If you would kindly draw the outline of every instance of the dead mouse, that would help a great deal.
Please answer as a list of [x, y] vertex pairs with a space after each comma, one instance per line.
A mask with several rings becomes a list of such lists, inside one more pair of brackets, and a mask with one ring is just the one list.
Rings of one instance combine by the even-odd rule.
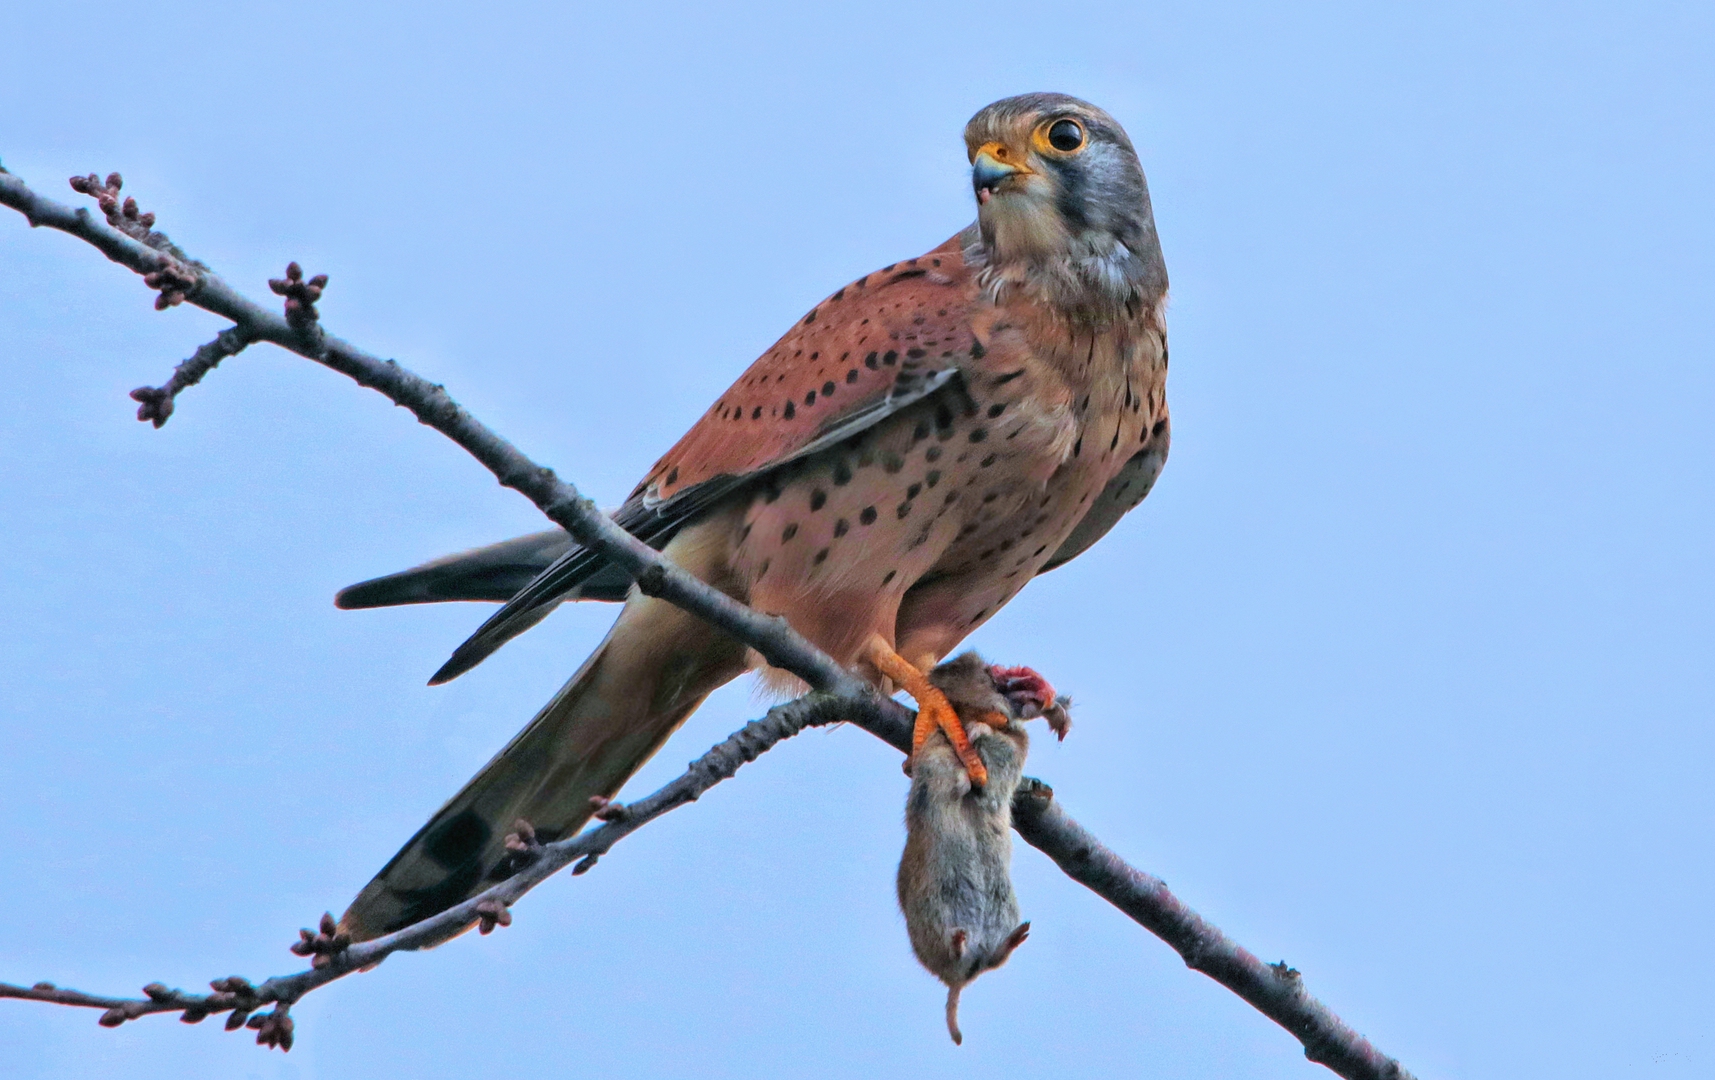
[[1019, 907], [1010, 879], [1012, 804], [1027, 756], [1029, 739], [1020, 720], [1045, 715], [1062, 738], [1070, 720], [1048, 684], [1028, 668], [993, 668], [972, 651], [931, 670], [928, 678], [947, 695], [988, 771], [988, 784], [976, 787], [943, 732], [934, 732], [916, 754], [905, 814], [907, 838], [897, 877], [898, 897], [916, 958], [948, 987], [946, 1025], [955, 1044], [963, 1043], [956, 1012], [962, 988], [982, 973], [1002, 965], [1028, 935], [1030, 923], [1019, 920]]

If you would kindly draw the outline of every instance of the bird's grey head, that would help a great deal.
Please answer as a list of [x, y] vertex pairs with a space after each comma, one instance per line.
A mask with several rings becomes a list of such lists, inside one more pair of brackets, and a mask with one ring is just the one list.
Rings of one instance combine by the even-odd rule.
[[1125, 130], [1107, 112], [1077, 98], [1058, 93], [1036, 93], [1007, 98], [983, 108], [964, 130], [978, 209], [976, 257], [993, 289], [1012, 283], [1034, 286], [1062, 306], [1098, 313], [1155, 306], [1165, 292], [1167, 281], [1142, 168]]

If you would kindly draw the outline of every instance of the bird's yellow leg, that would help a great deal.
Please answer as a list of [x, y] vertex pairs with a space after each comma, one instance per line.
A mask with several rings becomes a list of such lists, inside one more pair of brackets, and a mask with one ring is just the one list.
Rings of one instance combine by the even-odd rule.
[[906, 763], [908, 769], [917, 752], [936, 727], [943, 731], [966, 770], [973, 784], [983, 785], [987, 782], [986, 767], [972, 746], [962, 723], [945, 694], [932, 684], [924, 671], [904, 659], [882, 637], [876, 636], [869, 641], [865, 656], [869, 663], [913, 698], [919, 707], [913, 734], [911, 754]]

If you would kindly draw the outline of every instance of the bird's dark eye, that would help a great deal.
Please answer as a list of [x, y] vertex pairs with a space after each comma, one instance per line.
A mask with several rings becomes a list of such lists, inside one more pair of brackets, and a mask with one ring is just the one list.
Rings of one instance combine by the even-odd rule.
[[1078, 122], [1070, 119], [1061, 119], [1052, 124], [1047, 133], [1048, 141], [1053, 148], [1062, 152], [1076, 151], [1083, 146], [1085, 139], [1084, 130]]

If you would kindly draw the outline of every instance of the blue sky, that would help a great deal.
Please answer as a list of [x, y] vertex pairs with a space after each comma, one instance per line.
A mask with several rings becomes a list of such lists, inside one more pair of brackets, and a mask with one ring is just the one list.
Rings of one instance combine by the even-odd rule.
[[[0, 43], [0, 162], [61, 199], [67, 174], [117, 169], [163, 230], [255, 297], [291, 258], [330, 276], [327, 327], [442, 382], [479, 416], [608, 504], [805, 308], [852, 277], [937, 244], [973, 216], [959, 131], [986, 101], [1025, 90], [1061, 89], [1103, 104], [1127, 126], [1145, 161], [1172, 280], [1174, 453], [1156, 493], [1097, 549], [1036, 583], [972, 640], [993, 659], [1035, 665], [1079, 702], [1073, 737], [1031, 758], [1074, 815], [1252, 950], [1302, 969], [1311, 989], [1420, 1076], [1699, 1077], [1712, 1070], [1715, 707], [1715, 341], [1708, 310], [1715, 277], [1715, 20], [1707, 5], [1456, 4], [680, 6], [113, 4], [11, 10]], [[383, 399], [275, 349], [230, 359], [159, 432], [131, 420], [130, 387], [158, 382], [220, 324], [189, 308], [156, 314], [142, 285], [83, 245], [0, 214], [1, 459], [0, 979], [113, 991], [291, 971], [294, 929], [343, 904], [419, 824], [545, 700], [601, 636], [612, 608], [565, 610], [450, 687], [422, 683], [483, 614], [470, 606], [341, 614], [338, 586], [541, 525], [533, 508]], [[660, 1077], [921, 1075], [956, 1067], [1058, 1076], [1314, 1077], [1294, 1041], [1022, 845], [1014, 866], [1031, 942], [964, 996], [964, 1047], [945, 1040], [938, 983], [914, 966], [891, 895], [905, 785], [892, 750], [849, 728], [794, 739], [703, 800], [636, 835], [589, 875], [543, 886], [502, 933], [404, 957], [306, 999], [291, 1056], [159, 1018], [103, 1032], [88, 1013], [0, 1002], [0, 1071], [14, 1077]], [[647, 791], [759, 709], [750, 688], [719, 693], [633, 784]]]

